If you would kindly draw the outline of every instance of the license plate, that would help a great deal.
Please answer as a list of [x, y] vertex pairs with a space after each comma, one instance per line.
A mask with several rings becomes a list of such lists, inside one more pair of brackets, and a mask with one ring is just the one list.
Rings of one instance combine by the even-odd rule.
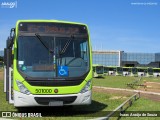
[[50, 101], [49, 104], [49, 106], [63, 106], [63, 101]]

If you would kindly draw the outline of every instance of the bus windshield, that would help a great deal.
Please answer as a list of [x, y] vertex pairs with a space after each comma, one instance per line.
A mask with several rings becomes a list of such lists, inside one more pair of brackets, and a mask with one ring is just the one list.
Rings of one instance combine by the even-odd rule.
[[103, 74], [103, 66], [96, 66], [96, 72], [99, 74]]
[[132, 72], [133, 74], [137, 74], [137, 68], [132, 68]]
[[53, 78], [78, 77], [82, 76], [89, 71], [89, 54], [88, 39], [86, 38], [75, 36], [77, 37], [68, 37], [62, 36], [64, 37], [58, 36], [48, 35], [44, 35], [38, 34], [38, 38], [34, 33], [34, 35], [20, 36], [18, 38], [18, 59], [17, 63], [18, 65], [18, 69], [22, 75], [24, 75], [28, 77], [37, 78]]
[[121, 67], [117, 67], [117, 71], [118, 73], [122, 73], [123, 69]]
[[107, 73], [108, 72], [108, 68], [106, 67], [104, 67], [104, 73]]
[[148, 74], [153, 75], [153, 69], [152, 68], [148, 68]]

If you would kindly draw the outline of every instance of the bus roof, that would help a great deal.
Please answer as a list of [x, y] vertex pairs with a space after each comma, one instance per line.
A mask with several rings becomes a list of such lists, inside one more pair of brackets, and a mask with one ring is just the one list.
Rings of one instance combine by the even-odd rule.
[[33, 19], [35, 20], [18, 20], [16, 24], [17, 27], [19, 23], [24, 22], [52, 22], [56, 23], [54, 22], [59, 23], [65, 23], [71, 24], [75, 24], [79, 25], [77, 24], [82, 25], [88, 26], [86, 24], [77, 22], [64, 21], [60, 20], [39, 20]]
[[104, 65], [96, 64], [92, 64], [92, 66], [102, 66]]
[[118, 66], [106, 66], [110, 68], [116, 68], [120, 66]]
[[121, 67], [124, 68], [134, 68], [132, 67]]
[[152, 68], [155, 69], [160, 69], [160, 68]]

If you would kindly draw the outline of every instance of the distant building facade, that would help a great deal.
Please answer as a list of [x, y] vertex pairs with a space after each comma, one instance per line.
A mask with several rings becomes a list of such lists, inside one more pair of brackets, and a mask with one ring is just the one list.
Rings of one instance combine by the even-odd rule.
[[93, 54], [93, 64], [99, 64], [107, 66], [120, 66], [121, 65], [120, 61], [122, 60], [120, 60], [121, 54], [120, 56], [121, 52], [120, 54], [121, 51], [93, 51], [92, 54], [93, 52], [92, 56]]
[[133, 53], [121, 51], [93, 51], [93, 64], [101, 64], [107, 66], [119, 66], [124, 67], [122, 66], [131, 67], [159, 67], [160, 69], [160, 53]]

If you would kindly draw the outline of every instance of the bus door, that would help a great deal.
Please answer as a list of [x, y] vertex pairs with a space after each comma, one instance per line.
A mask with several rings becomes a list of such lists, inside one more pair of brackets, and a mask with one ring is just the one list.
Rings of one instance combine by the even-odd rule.
[[6, 72], [5, 75], [6, 73], [6, 78], [3, 80], [5, 80], [4, 91], [6, 91], [6, 101], [7, 101], [11, 104], [15, 103], [14, 102], [13, 97], [13, 76], [12, 72], [13, 74], [12, 70], [13, 72], [12, 65], [13, 59], [12, 54], [12, 50], [14, 37], [12, 35], [11, 37], [12, 33], [13, 35], [14, 29], [11, 29], [11, 31], [10, 36], [7, 41], [7, 44], [5, 52], [5, 59], [6, 63], [5, 64], [6, 68]]
[[6, 48], [4, 48], [4, 80], [3, 78], [4, 82], [4, 92], [6, 92], [6, 59], [7, 61], [6, 56]]

